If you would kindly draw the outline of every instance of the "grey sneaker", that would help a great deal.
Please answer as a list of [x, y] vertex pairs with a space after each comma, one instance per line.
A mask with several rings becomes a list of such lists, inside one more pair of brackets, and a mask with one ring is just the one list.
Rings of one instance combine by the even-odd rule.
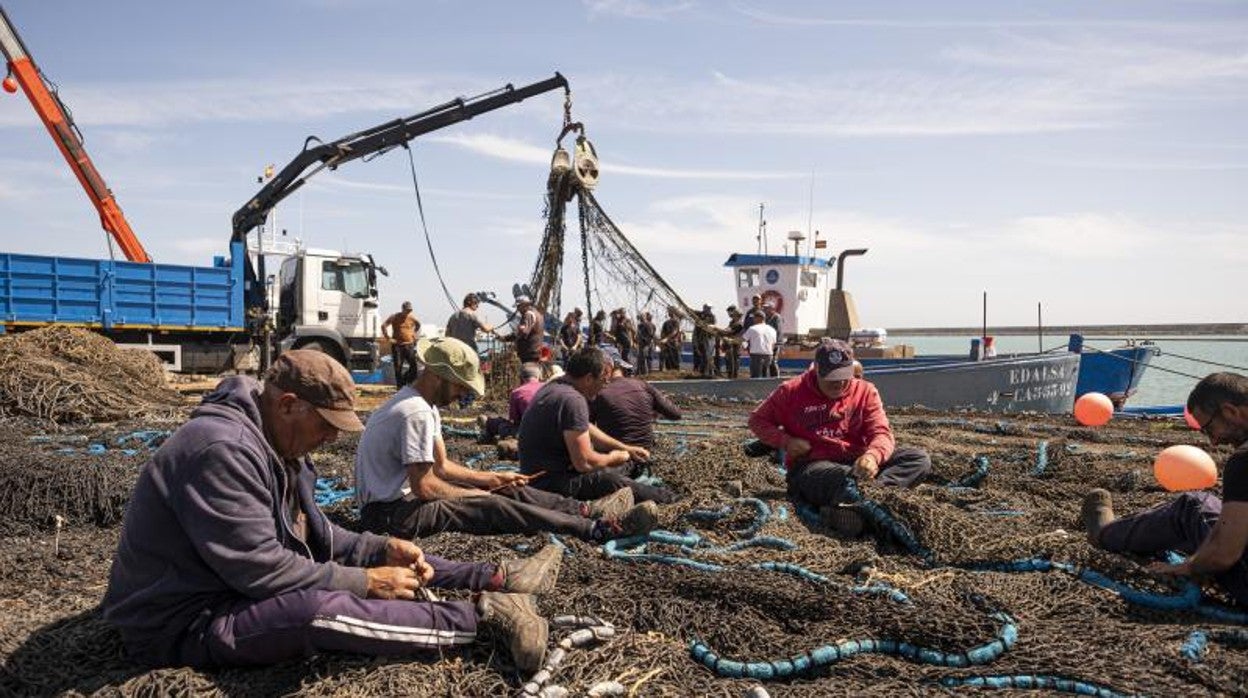
[[507, 639], [510, 652], [517, 669], [526, 675], [532, 675], [542, 667], [548, 641], [549, 629], [547, 621], [538, 614], [534, 597], [528, 594], [514, 594], [495, 592], [482, 592], [479, 598], [478, 607], [483, 624], [496, 629]]
[[634, 506], [618, 519], [603, 519], [609, 528], [609, 538], [618, 538], [645, 535], [659, 526], [659, 507], [653, 502], [648, 501]]
[[820, 518], [824, 525], [840, 536], [846, 538], [856, 538], [862, 535], [865, 529], [865, 519], [857, 507], [852, 505], [830, 505], [820, 508]]
[[589, 503], [589, 518], [618, 518], [624, 516], [635, 504], [634, 494], [630, 488], [624, 487], [610, 494], [595, 500]]
[[506, 560], [500, 565], [504, 578], [502, 591], [523, 594], [533, 594], [548, 593], [554, 589], [560, 569], [563, 553], [562, 546], [550, 544], [529, 558]]
[[1089, 541], [1095, 547], [1100, 547], [1099, 538], [1102, 529], [1114, 520], [1115, 516], [1112, 506], [1112, 496], [1107, 490], [1098, 488], [1090, 491], [1084, 497], [1081, 510], [1081, 519]]

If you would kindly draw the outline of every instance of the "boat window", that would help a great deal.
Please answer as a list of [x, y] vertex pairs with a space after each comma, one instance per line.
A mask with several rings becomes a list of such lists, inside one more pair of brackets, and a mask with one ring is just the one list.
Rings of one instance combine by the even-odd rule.
[[813, 271], [801, 271], [800, 276], [800, 285], [804, 287], [817, 287], [818, 283], [818, 273]]
[[737, 282], [739, 288], [754, 287], [759, 285], [760, 270], [757, 268], [738, 268], [737, 273]]

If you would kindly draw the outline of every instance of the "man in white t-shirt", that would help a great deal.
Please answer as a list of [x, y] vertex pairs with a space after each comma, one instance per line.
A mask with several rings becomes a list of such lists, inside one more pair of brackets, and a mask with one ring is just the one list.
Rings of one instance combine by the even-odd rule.
[[742, 341], [746, 347], [749, 355], [750, 378], [768, 377], [777, 340], [777, 335], [775, 329], [765, 322], [764, 313], [760, 311], [752, 311], [753, 323], [743, 332]]
[[356, 452], [355, 481], [363, 528], [401, 538], [421, 537], [444, 531], [487, 534], [555, 532], [594, 541], [641, 534], [654, 519], [635, 508], [631, 491], [614, 493], [588, 503], [526, 486], [531, 477], [516, 473], [477, 471], [456, 463], [447, 456], [438, 408], [452, 403], [471, 392], [483, 397], [485, 388], [477, 354], [460, 340], [446, 337], [417, 342], [416, 357], [425, 368], [417, 379], [404, 387], [370, 416]]

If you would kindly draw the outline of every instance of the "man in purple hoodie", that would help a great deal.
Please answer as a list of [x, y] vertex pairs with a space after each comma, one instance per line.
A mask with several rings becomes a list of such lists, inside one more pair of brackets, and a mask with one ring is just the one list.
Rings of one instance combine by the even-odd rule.
[[[455, 562], [425, 555], [412, 541], [347, 531], [329, 521], [314, 503], [315, 472], [306, 454], [335, 439], [339, 432], [363, 429], [354, 411], [354, 384], [346, 369], [320, 352], [297, 350], [280, 355], [262, 384], [243, 376], [225, 378], [143, 468], [129, 505], [103, 605], [106, 620], [118, 628], [129, 656], [145, 665], [211, 667], [271, 664], [333, 651], [381, 655], [433, 653], [474, 643], [478, 623], [493, 625], [507, 638], [517, 668], [528, 673], [541, 668], [548, 637], [547, 622], [537, 614], [532, 594], [553, 590], [561, 554], [553, 545], [525, 561], [509, 560], [499, 565]], [[474, 601], [416, 601], [424, 587], [466, 589], [475, 592]]]

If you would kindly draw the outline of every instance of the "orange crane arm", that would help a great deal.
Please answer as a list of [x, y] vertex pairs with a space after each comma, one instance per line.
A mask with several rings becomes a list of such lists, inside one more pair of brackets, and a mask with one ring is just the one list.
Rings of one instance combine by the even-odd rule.
[[108, 187], [86, 152], [81, 135], [68, 112], [54, 91], [48, 86], [4, 11], [0, 7], [0, 48], [7, 58], [9, 73], [22, 88], [101, 217], [102, 227], [112, 235], [128, 260], [139, 262], [152, 262], [151, 258], [137, 238]]

